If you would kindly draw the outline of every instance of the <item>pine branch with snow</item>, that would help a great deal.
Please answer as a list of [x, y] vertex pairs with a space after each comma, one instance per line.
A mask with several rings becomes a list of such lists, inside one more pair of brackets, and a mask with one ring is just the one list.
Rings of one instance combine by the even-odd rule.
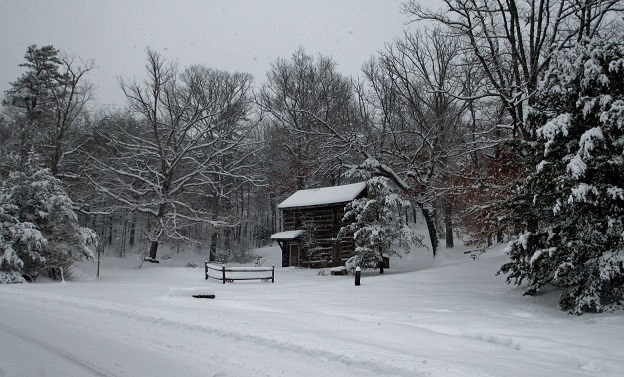
[[561, 287], [560, 307], [577, 314], [585, 312], [600, 312], [624, 307], [624, 187], [621, 182], [624, 175], [624, 50], [624, 35], [608, 40], [598, 38], [581, 43], [572, 49], [561, 51], [553, 57], [553, 64], [548, 76], [540, 86], [538, 104], [533, 115], [543, 125], [535, 131], [537, 142], [534, 152], [535, 169], [519, 189], [525, 198], [532, 197], [532, 202], [524, 204], [538, 221], [535, 227], [507, 246], [512, 260], [500, 269], [508, 275], [507, 280], [519, 285], [525, 281], [529, 284], [524, 294], [534, 294], [547, 284]]
[[401, 249], [408, 254], [411, 245], [423, 246], [423, 236], [414, 232], [407, 224], [405, 220], [405, 211], [412, 206], [410, 202], [401, 198], [393, 192], [389, 184], [389, 179], [384, 177], [373, 177], [367, 181], [368, 197], [357, 199], [347, 205], [344, 220], [351, 223], [341, 229], [339, 236], [343, 237], [348, 234], [353, 234], [356, 247], [356, 260], [355, 265], [366, 267], [376, 267], [384, 256], [399, 256]]
[[32, 275], [47, 266], [69, 267], [74, 261], [94, 258], [89, 245], [97, 243], [97, 237], [91, 229], [80, 227], [70, 198], [66, 194], [61, 182], [46, 169], [32, 171], [12, 173], [0, 188], [0, 256], [0, 270], [3, 277], [0, 280], [7, 282], [20, 282], [24, 280], [16, 277], [23, 274]]

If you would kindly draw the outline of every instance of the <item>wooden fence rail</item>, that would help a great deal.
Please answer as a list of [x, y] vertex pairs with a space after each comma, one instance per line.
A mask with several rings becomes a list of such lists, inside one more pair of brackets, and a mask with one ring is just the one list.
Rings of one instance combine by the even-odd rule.
[[[227, 282], [233, 282], [237, 280], [257, 280], [270, 281], [274, 284], [275, 271], [275, 267], [227, 267], [224, 265], [218, 265], [210, 264], [207, 260], [205, 263], [205, 279], [208, 280], [209, 278], [222, 280], [223, 284]], [[215, 271], [212, 276], [210, 275], [210, 271]]]

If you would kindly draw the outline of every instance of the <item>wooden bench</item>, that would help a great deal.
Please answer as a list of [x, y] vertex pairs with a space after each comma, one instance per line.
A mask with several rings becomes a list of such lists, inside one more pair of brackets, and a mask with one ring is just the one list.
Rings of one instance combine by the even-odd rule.
[[[225, 284], [227, 282], [233, 283], [234, 281], [255, 280], [270, 281], [274, 284], [275, 267], [227, 267], [224, 265], [218, 265], [210, 264], [207, 260], [205, 263], [205, 279], [207, 280], [210, 278], [220, 280]], [[215, 271], [211, 277], [210, 273], [211, 271]]]

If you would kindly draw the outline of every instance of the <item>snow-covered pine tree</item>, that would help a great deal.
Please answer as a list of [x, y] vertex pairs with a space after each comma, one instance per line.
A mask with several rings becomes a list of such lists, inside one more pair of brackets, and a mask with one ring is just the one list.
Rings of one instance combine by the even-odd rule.
[[384, 177], [372, 177], [367, 182], [367, 197], [354, 200], [346, 206], [344, 220], [351, 224], [341, 228], [340, 235], [342, 238], [348, 234], [353, 234], [356, 250], [355, 261], [354, 265], [365, 267], [377, 267], [383, 256], [396, 256], [400, 255], [398, 248], [408, 253], [411, 245], [423, 246], [423, 236], [414, 232], [407, 224], [405, 218], [406, 210], [411, 207], [410, 202], [401, 198], [393, 192], [389, 184], [389, 179]]
[[80, 227], [75, 213], [72, 208], [73, 203], [66, 193], [59, 179], [55, 178], [48, 169], [35, 169], [27, 172], [13, 172], [0, 188], [0, 235], [0, 269], [4, 282], [18, 282], [23, 280], [17, 278], [23, 274], [32, 275], [47, 266], [69, 267], [75, 260], [94, 258], [89, 246], [98, 239], [92, 230]]
[[21, 283], [25, 281], [21, 273], [24, 264], [23, 259], [39, 262], [45, 262], [41, 256], [41, 250], [46, 243], [45, 239], [32, 223], [19, 221], [15, 215], [20, 211], [17, 207], [9, 203], [5, 192], [0, 191], [0, 284], [11, 283]]
[[536, 228], [526, 232], [507, 246], [512, 260], [501, 267], [501, 271], [508, 274], [507, 281], [520, 285], [525, 281], [529, 282], [525, 294], [532, 295], [547, 283], [561, 288], [560, 307], [573, 313], [598, 312], [624, 307], [624, 35], [609, 39], [598, 38], [584, 41], [573, 48], [554, 54], [549, 74], [539, 88], [538, 102], [533, 114], [543, 125], [536, 130], [535, 170], [524, 182], [520, 189], [525, 198], [532, 197], [532, 203], [526, 203], [538, 220]]

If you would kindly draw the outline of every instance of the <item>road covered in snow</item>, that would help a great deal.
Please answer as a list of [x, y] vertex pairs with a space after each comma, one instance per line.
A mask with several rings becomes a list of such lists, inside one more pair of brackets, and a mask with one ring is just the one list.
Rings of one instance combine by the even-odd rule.
[[[202, 268], [185, 268], [189, 261], [201, 262], [200, 255], [179, 256], [138, 269], [132, 258], [105, 258], [101, 277], [95, 280], [92, 265], [83, 265], [77, 279], [69, 282], [0, 286], [0, 376], [320, 376], [331, 375], [354, 376], [617, 376], [624, 370], [624, 314], [569, 316], [556, 308], [556, 291], [533, 297], [521, 297], [521, 290], [504, 284], [504, 277], [494, 275], [507, 256], [495, 249], [473, 260], [459, 251], [444, 251], [433, 264], [425, 252], [394, 260], [385, 275], [365, 270], [361, 286], [355, 287], [352, 276], [330, 276], [328, 270], [276, 268], [276, 283], [252, 281], [223, 284], [215, 280], [204, 281]], [[199, 299], [178, 294], [189, 288], [213, 290], [216, 299]], [[265, 265], [279, 260], [279, 248], [263, 249]]]

